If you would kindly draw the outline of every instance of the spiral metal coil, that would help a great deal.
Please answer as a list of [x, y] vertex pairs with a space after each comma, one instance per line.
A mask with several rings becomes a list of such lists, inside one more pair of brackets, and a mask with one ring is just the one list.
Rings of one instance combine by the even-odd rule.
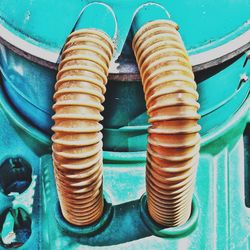
[[107, 77], [110, 63], [114, 48], [112, 41], [104, 32], [92, 29], [83, 29], [73, 32], [67, 39], [63, 52], [55, 86], [55, 92], [54, 96], [55, 104], [52, 106], [56, 114], [52, 117], [55, 123], [52, 129], [55, 133], [52, 137], [53, 163], [56, 182], [60, 204], [63, 216], [69, 222], [75, 225], [82, 226], [89, 225], [97, 221], [102, 214], [104, 205], [102, 192], [103, 172], [102, 168], [103, 164], [102, 157], [102, 126], [99, 122], [104, 118], [99, 114], [103, 109], [104, 94], [106, 90]]
[[167, 20], [158, 20], [146, 24], [135, 34], [132, 45], [140, 71], [145, 97], [147, 110], [149, 117], [150, 126], [148, 131], [147, 162], [146, 168], [147, 200], [149, 214], [155, 222], [166, 227], [172, 227], [184, 224], [189, 218], [191, 211], [191, 204], [194, 187], [197, 166], [199, 159], [200, 137], [199, 133], [200, 127], [197, 123], [200, 117], [197, 113], [199, 107], [195, 81], [188, 55], [178, 31], [178, 27], [174, 22]]

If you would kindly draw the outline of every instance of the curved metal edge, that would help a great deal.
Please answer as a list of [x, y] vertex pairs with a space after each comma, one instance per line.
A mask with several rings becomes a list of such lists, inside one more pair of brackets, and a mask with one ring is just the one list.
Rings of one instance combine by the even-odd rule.
[[[22, 116], [18, 114], [7, 100], [2, 87], [0, 83], [0, 105], [8, 116], [14, 123], [28, 134], [37, 141], [48, 147], [51, 143], [49, 136], [40, 131], [36, 128], [24, 120]], [[232, 117], [232, 119], [221, 126], [216, 130], [214, 132], [210, 133], [202, 138], [201, 146], [203, 147], [212, 141], [214, 137], [218, 136], [218, 134], [222, 135], [226, 133], [235, 122], [244, 119], [250, 123], [250, 98], [248, 97], [239, 109], [237, 113]], [[145, 162], [146, 155], [146, 151], [132, 152], [118, 152], [104, 151], [103, 156], [104, 162], [110, 162], [110, 161], [114, 162], [121, 161], [128, 162], [132, 161], [133, 162]]]
[[51, 69], [57, 69], [57, 63], [59, 58], [60, 52], [61, 51], [55, 52], [53, 52], [35, 45], [15, 35], [7, 29], [2, 25], [0, 23], [0, 43], [1, 43], [5, 46], [10, 49], [14, 52], [33, 62], [34, 62]]
[[[86, 28], [91, 28], [98, 29], [102, 30], [105, 34], [113, 40], [117, 40], [118, 28], [117, 19], [115, 14], [112, 8], [108, 5], [104, 3], [100, 2], [92, 2], [84, 6], [75, 25], [72, 30], [72, 32], [77, 29]], [[102, 23], [102, 27], [95, 27], [96, 23], [93, 22], [92, 13], [100, 11], [100, 9], [98, 10], [96, 9], [102, 7], [103, 15], [104, 19], [100, 21], [98, 18], [98, 23]], [[112, 20], [114, 25], [113, 29], [109, 27], [113, 27], [112, 26], [111, 24]], [[87, 12], [88, 11], [92, 9], [90, 8], [94, 8], [93, 11]]]
[[37, 141], [42, 144], [46, 146], [49, 146], [51, 143], [51, 141], [48, 135], [46, 135], [42, 132], [26, 121], [24, 119], [20, 114], [18, 114], [8, 101], [0, 82], [0, 107], [2, 107], [5, 113], [14, 123], [14, 124], [20, 128]]
[[245, 32], [239, 36], [229, 42], [210, 50], [193, 55], [190, 56], [191, 63], [194, 71], [199, 71], [215, 66], [233, 58], [243, 53], [250, 48], [250, 29]]
[[94, 235], [98, 233], [101, 230], [108, 226], [113, 216], [113, 207], [109, 199], [105, 194], [104, 197], [104, 211], [100, 219], [95, 223], [91, 225], [82, 227], [78, 226], [76, 226], [66, 221], [63, 216], [62, 213], [59, 202], [58, 200], [55, 207], [55, 217], [58, 224], [61, 229], [67, 234], [73, 236], [85, 236]]
[[192, 207], [191, 214], [187, 222], [183, 225], [175, 227], [169, 228], [165, 228], [153, 221], [148, 212], [146, 194], [145, 194], [141, 197], [140, 202], [140, 212], [142, 219], [145, 224], [154, 235], [161, 237], [166, 238], [166, 237], [173, 238], [184, 236], [191, 233], [196, 227], [198, 222], [199, 214], [199, 210], [198, 203], [197, 199], [195, 195], [193, 195], [192, 203]]
[[248, 117], [248, 110], [250, 110], [250, 99], [248, 95], [243, 101], [243, 102], [239, 108], [229, 121], [228, 119], [224, 124], [222, 124], [216, 128], [213, 132], [209, 133], [202, 139], [201, 146], [203, 147], [207, 145], [215, 139], [213, 138], [218, 138], [223, 136], [224, 135], [230, 130], [233, 125], [237, 123], [237, 124], [243, 121], [244, 121], [245, 126], [246, 125]]
[[[250, 47], [250, 29], [236, 38], [222, 45], [207, 51], [192, 55], [190, 57], [191, 64], [193, 68], [193, 72], [198, 72], [209, 68], [214, 67], [227, 61], [242, 54], [247, 51]], [[119, 69], [119, 73], [115, 73], [111, 72], [109, 75], [109, 80], [130, 81], [140, 81], [140, 75], [136, 63], [131, 61], [131, 63], [127, 63], [123, 68], [122, 65]]]
[[[250, 30], [248, 30], [236, 38], [222, 45], [204, 52], [196, 54], [190, 56], [191, 63], [193, 67], [193, 71], [196, 72], [218, 65], [239, 55], [250, 48]], [[1, 43], [16, 53], [31, 61], [51, 69], [57, 69], [58, 63], [60, 56], [60, 51], [56, 52], [53, 52], [30, 43], [12, 33], [2, 25], [0, 23], [0, 43]], [[110, 72], [109, 79], [111, 80], [132, 81], [140, 81], [140, 76], [137, 67], [134, 62], [132, 62], [127, 64], [124, 68], [121, 66], [118, 72]]]

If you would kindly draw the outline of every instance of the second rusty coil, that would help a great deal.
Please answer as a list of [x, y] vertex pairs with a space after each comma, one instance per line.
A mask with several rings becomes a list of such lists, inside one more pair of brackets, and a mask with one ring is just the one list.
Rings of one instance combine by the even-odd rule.
[[112, 57], [114, 47], [112, 41], [104, 32], [92, 29], [82, 29], [72, 33], [68, 38], [63, 51], [56, 82], [54, 98], [55, 102], [53, 108], [56, 114], [52, 117], [56, 124], [52, 128], [54, 135], [52, 136], [53, 144], [52, 148], [53, 152], [53, 160], [56, 182], [62, 214], [66, 220], [75, 225], [82, 226], [89, 225], [97, 221], [103, 213], [103, 206], [104, 208], [102, 189], [103, 176], [102, 145], [102, 126], [99, 122], [103, 119], [100, 113], [103, 109], [102, 103], [104, 98], [110, 61]]
[[151, 125], [149, 129], [147, 153], [146, 179], [147, 187], [147, 198], [148, 210], [150, 215], [154, 221], [166, 227], [172, 227], [184, 224], [189, 218], [191, 211], [191, 206], [196, 173], [199, 157], [200, 138], [199, 134], [200, 126], [196, 123], [200, 117], [197, 112], [199, 107], [195, 81], [188, 55], [178, 31], [178, 27], [174, 22], [167, 20], [158, 20], [145, 24], [135, 35], [133, 41], [133, 48], [139, 68], [142, 80], [148, 114]]

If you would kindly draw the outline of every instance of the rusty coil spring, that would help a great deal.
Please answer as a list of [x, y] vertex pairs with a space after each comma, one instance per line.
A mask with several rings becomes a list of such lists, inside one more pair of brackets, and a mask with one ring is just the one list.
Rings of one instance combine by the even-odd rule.
[[199, 134], [200, 126], [196, 123], [200, 117], [197, 113], [199, 107], [195, 81], [188, 55], [184, 46], [178, 30], [178, 26], [173, 22], [168, 20], [158, 20], [146, 24], [135, 35], [133, 41], [133, 48], [139, 68], [141, 76], [145, 97], [147, 110], [149, 117], [150, 126], [148, 132], [147, 160], [146, 171], [147, 195], [148, 211], [153, 220], [162, 225], [168, 227], [172, 227], [184, 224], [189, 218], [191, 211], [191, 205], [196, 173], [199, 157], [200, 138]]
[[90, 29], [83, 29], [74, 32], [68, 37], [63, 51], [60, 65], [58, 71], [54, 97], [55, 103], [53, 107], [56, 114], [52, 117], [55, 123], [52, 129], [55, 133], [52, 137], [53, 145], [52, 144], [54, 171], [61, 209], [62, 213], [66, 220], [75, 225], [83, 226], [93, 223], [99, 219], [102, 214], [104, 205], [102, 192], [103, 172], [102, 168], [103, 164], [102, 157], [102, 126], [99, 122], [104, 118], [99, 114], [104, 109], [101, 103], [104, 101], [104, 94], [106, 90], [107, 77], [111, 58], [113, 53], [113, 43], [111, 39], [101, 31]]

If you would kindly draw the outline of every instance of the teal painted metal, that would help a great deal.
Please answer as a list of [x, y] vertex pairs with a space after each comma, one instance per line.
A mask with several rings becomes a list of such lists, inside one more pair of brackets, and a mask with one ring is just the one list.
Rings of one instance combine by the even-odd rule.
[[[39, 235], [40, 227], [39, 229], [40, 213], [39, 209], [40, 205], [40, 184], [37, 180], [39, 165], [39, 159], [35, 153], [28, 146], [21, 136], [22, 130], [18, 129], [7, 119], [6, 114], [2, 108], [0, 108], [0, 172], [1, 176], [5, 176], [2, 172], [2, 165], [5, 159], [9, 157], [15, 158], [16, 157], [21, 157], [31, 164], [32, 168], [32, 180], [29, 186], [21, 193], [13, 192], [8, 195], [4, 193], [1, 186], [0, 188], [0, 249], [4, 249], [2, 239], [3, 241], [2, 229], [5, 228], [5, 236], [9, 236], [5, 240], [6, 244], [10, 238], [16, 236], [10, 233], [12, 222], [15, 226], [14, 231], [19, 242], [27, 238], [28, 239], [24, 247], [19, 247], [20, 250], [32, 249], [37, 249], [41, 242]], [[32, 220], [31, 227], [23, 220]], [[29, 230], [33, 231], [30, 237], [23, 235], [25, 234], [29, 234]], [[12, 175], [10, 178], [14, 185], [15, 179]], [[24, 209], [24, 215], [20, 215], [20, 209]], [[10, 223], [8, 231], [6, 227], [6, 223]], [[5, 220], [8, 213], [9, 217]], [[16, 178], [20, 178], [19, 174]]]
[[140, 213], [144, 205], [140, 203], [140, 197], [145, 191], [144, 177], [145, 173], [145, 162], [135, 163], [104, 164], [104, 188], [111, 198], [114, 210], [112, 219], [105, 228], [96, 234], [90, 236], [82, 234], [80, 238], [69, 226], [68, 232], [59, 228], [55, 219], [55, 206], [51, 201], [56, 199], [56, 191], [52, 176], [51, 159], [49, 155], [42, 158], [41, 165], [43, 179], [45, 183], [44, 188], [47, 220], [43, 220], [43, 229], [47, 229], [44, 245], [53, 249], [60, 249], [64, 248], [73, 249], [94, 249], [99, 246], [105, 249], [178, 249], [183, 246], [187, 249], [234, 249], [247, 249], [249, 245], [248, 241], [250, 225], [248, 220], [249, 210], [245, 203], [244, 188], [244, 169], [249, 168], [244, 163], [244, 147], [242, 135], [248, 119], [249, 105], [249, 99], [231, 120], [221, 126], [207, 137], [203, 138], [200, 162], [198, 170], [195, 195], [197, 200], [194, 204], [193, 215], [195, 219], [198, 211], [198, 221], [189, 221], [187, 225], [172, 231], [163, 229], [149, 223], [144, 222], [147, 212]]
[[[0, 45], [0, 69], [2, 73], [3, 80], [8, 97], [11, 99], [16, 109], [31, 123], [45, 133], [51, 134], [50, 128], [52, 125], [51, 117], [53, 113], [51, 107], [53, 102], [52, 97], [54, 90], [54, 86], [56, 75], [56, 71], [40, 65], [22, 57], [8, 48], [8, 46]], [[24, 38], [19, 32], [23, 29], [30, 37], [35, 36], [38, 47], [33, 51], [39, 51], [39, 48], [43, 48], [43, 43], [48, 40], [48, 44], [61, 39], [57, 46], [59, 51], [62, 47], [68, 34], [74, 29], [78, 27], [89, 27], [88, 18], [83, 18], [81, 14], [83, 10], [88, 11], [87, 15], [91, 15], [95, 11], [100, 13], [101, 4], [93, 4], [84, 9], [89, 2], [83, 2], [75, 1], [75, 5], [70, 6], [67, 18], [71, 19], [76, 21], [69, 22], [64, 27], [64, 34], [62, 27], [54, 30], [54, 33], [50, 29], [55, 26], [53, 18], [45, 34], [45, 28], [49, 24], [43, 19], [38, 19], [43, 11], [37, 12], [39, 0], [31, 3], [25, 2], [17, 11], [3, 12], [2, 25], [7, 27], [12, 32], [10, 36], [14, 34]], [[110, 82], [111, 87], [108, 89], [106, 103], [105, 122], [104, 120], [106, 138], [110, 138], [111, 143], [114, 139], [116, 133], [125, 138], [133, 132], [133, 136], [137, 136], [134, 130], [136, 130], [139, 137], [145, 136], [146, 127], [125, 127], [133, 125], [139, 126], [146, 125], [147, 118], [143, 104], [143, 98], [141, 86], [136, 83], [132, 88], [130, 82], [126, 85], [123, 81], [119, 84], [119, 88]], [[218, 74], [203, 81], [199, 86], [201, 108], [200, 113], [203, 115], [217, 108], [228, 100], [237, 87], [239, 75], [244, 73], [249, 74], [249, 67], [243, 68], [244, 56], [239, 62], [234, 64], [229, 68]], [[107, 33], [110, 29], [113, 37], [115, 29], [115, 39], [117, 50], [117, 55], [119, 55], [131, 25], [135, 9], [142, 5], [144, 1], [136, 1], [130, 2], [124, 1], [117, 3], [113, 1], [107, 1], [107, 4], [112, 7], [111, 11], [112, 15], [101, 15], [96, 25], [102, 25], [101, 18], [111, 18], [115, 15], [117, 22], [117, 26], [111, 20], [109, 27], [99, 27], [107, 30]], [[215, 48], [218, 41], [225, 43], [237, 37], [245, 31], [250, 31], [247, 21], [242, 28], [235, 32], [231, 33], [222, 39], [216, 40], [215, 44], [211, 43], [208, 47], [199, 44], [204, 50], [200, 49], [199, 51], [207, 51], [215, 46]], [[148, 20], [151, 20], [156, 14], [160, 17], [167, 14], [160, 6], [152, 5], [145, 5], [139, 10], [151, 15]], [[130, 100], [136, 97], [135, 90], [139, 95], [140, 99], [138, 107], [134, 110], [130, 109], [124, 101], [123, 90], [133, 92]], [[168, 5], [165, 1], [158, 1], [164, 5], [174, 19], [180, 23], [181, 33], [185, 30], [186, 24], [181, 25], [181, 21], [175, 18], [178, 4], [173, 3]], [[60, 18], [61, 13], [55, 11], [60, 9], [63, 2], [57, 3], [52, 0], [51, 7], [46, 15], [57, 13], [56, 24]], [[119, 117], [116, 112], [116, 119], [108, 119], [110, 114], [114, 112], [113, 107], [113, 103], [117, 103], [117, 110], [127, 109], [127, 116]], [[186, 4], [185, 13], [189, 10], [195, 20], [197, 14], [201, 19], [199, 10], [190, 3]], [[210, 24], [211, 12], [210, 8], [214, 7], [214, 3], [199, 2], [200, 6], [206, 5], [207, 9], [204, 18], [209, 18], [207, 24]], [[185, 37], [182, 33], [186, 46], [192, 48], [196, 48], [196, 45], [190, 45], [188, 41], [189, 37], [196, 37], [194, 27], [192, 24], [192, 36]], [[15, 26], [27, 14], [27, 19], [20, 27], [19, 31], [12, 30], [9, 25]], [[249, 19], [245, 13], [240, 18], [236, 18], [231, 20], [235, 27], [239, 20], [243, 22]], [[6, 7], [7, 2], [2, 1], [0, 7], [0, 18], [1, 16], [1, 7], [6, 9], [10, 8], [10, 4]], [[140, 150], [144, 149], [133, 140], [135, 146], [134, 150]], [[247, 9], [248, 3], [243, 0], [241, 8]], [[220, 4], [216, 4], [215, 12], [222, 8]], [[213, 29], [214, 33], [219, 31], [223, 33], [225, 29], [218, 29]], [[214, 98], [209, 98], [209, 94], [213, 88]], [[126, 145], [122, 145], [117, 150], [125, 150]], [[113, 145], [106, 145], [106, 149], [109, 150], [114, 146]], [[108, 112], [110, 103], [112, 103], [112, 112]], [[228, 10], [223, 17], [232, 13]], [[203, 32], [204, 35], [210, 35], [210, 29], [209, 32]], [[227, 84], [228, 78], [231, 78], [231, 83]], [[36, 29], [38, 25], [42, 25], [40, 29]], [[5, 32], [1, 32], [0, 36], [4, 36]], [[79, 9], [76, 16], [77, 5]], [[43, 54], [49, 58], [45, 51]], [[175, 11], [170, 11], [173, 6]], [[68, 24], [72, 26], [70, 31]], [[57, 62], [59, 55], [56, 55]], [[45, 16], [47, 21], [49, 16]], [[141, 20], [142, 24], [146, 20]], [[69, 7], [66, 3], [65, 8]], [[203, 26], [202, 30], [207, 29]], [[239, 7], [238, 3], [235, 8]], [[127, 7], [131, 4], [131, 8]], [[7, 22], [10, 18], [11, 22]], [[25, 49], [25, 45], [21, 48]], [[112, 95], [108, 94], [112, 91]]]
[[[195, 53], [210, 49], [231, 40], [243, 32], [248, 28], [249, 12], [250, 4], [248, 0], [240, 0], [236, 2], [229, 2], [225, 0], [217, 1], [200, 0], [196, 1], [181, 1], [167, 2], [163, 0], [155, 0], [154, 2], [162, 5], [166, 8], [173, 18], [182, 28], [182, 33], [188, 49]], [[90, 0], [80, 1], [82, 0], [62, 1], [38, 1], [40, 0], [33, 1], [23, 0], [21, 6], [18, 0], [15, 0], [10, 3], [8, 0], [2, 0], [0, 6], [0, 24], [11, 32], [26, 41], [41, 48], [54, 52], [59, 53], [62, 48], [66, 38], [73, 28], [83, 8], [88, 4], [95, 1]], [[134, 14], [139, 7], [148, 2], [144, 0], [128, 1], [101, 0], [105, 3], [112, 7], [117, 18], [118, 26], [119, 27], [118, 34], [120, 40], [118, 44], [118, 53], [120, 53], [129, 30], [132, 20]], [[237, 18], [233, 18], [236, 13], [238, 13]]]
[[[110, 38], [115, 39], [117, 35], [117, 24], [115, 15], [112, 9], [107, 5], [98, 3], [99, 2], [95, 2], [88, 5], [83, 8], [81, 14], [72, 30], [76, 30], [84, 28], [96, 29], [101, 30], [107, 34]], [[97, 13], [99, 14], [98, 18], [93, 18], [93, 16]]]
[[[0, 101], [1, 99], [0, 105], [1, 109], [6, 113], [13, 127], [19, 131], [20, 131], [20, 135], [27, 144], [34, 151], [39, 155], [43, 154], [46, 152], [50, 151], [50, 146], [51, 142], [50, 138], [37, 129], [26, 121], [22, 116], [16, 112], [8, 101], [5, 94], [4, 95], [4, 91], [1, 87], [0, 96]], [[4, 130], [0, 131], [4, 133]]]
[[[248, 241], [250, 225], [248, 221], [249, 209], [245, 203], [245, 193], [249, 196], [250, 192], [244, 184], [244, 172], [250, 167], [244, 161], [244, 148], [242, 135], [249, 118], [250, 99], [247, 99], [242, 107], [232, 117], [212, 131], [203, 136], [202, 141], [200, 165], [198, 169], [196, 188], [197, 207], [199, 214], [197, 224], [191, 224], [184, 235], [177, 232], [175, 238], [165, 235], [166, 239], [156, 236], [159, 229], [163, 233], [162, 229], [156, 228], [149, 224], [145, 224], [141, 215], [140, 197], [145, 191], [145, 154], [137, 155], [137, 160], [132, 153], [125, 153], [122, 157], [114, 159], [115, 155], [105, 156], [104, 177], [104, 189], [112, 202], [114, 211], [111, 219], [98, 234], [90, 236], [75, 234], [74, 230], [69, 227], [65, 230], [57, 225], [55, 213], [56, 190], [53, 178], [51, 155], [42, 156], [44, 152], [39, 156], [33, 152], [35, 147], [39, 148], [41, 144], [34, 137], [31, 141], [33, 145], [33, 150], [27, 142], [27, 135], [25, 131], [15, 128], [11, 119], [7, 118], [11, 107], [5, 108], [8, 114], [0, 108], [0, 164], [6, 157], [21, 156], [31, 163], [33, 170], [33, 175], [37, 176], [35, 191], [35, 203], [33, 203], [33, 211], [30, 215], [33, 223], [32, 233], [29, 239], [21, 249], [39, 248], [46, 249], [75, 249], [79, 247], [84, 250], [102, 246], [105, 249], [134, 249], [138, 248], [153, 249], [176, 249], [183, 243], [189, 249], [202, 249], [205, 245], [207, 248], [222, 249], [226, 248], [245, 249], [250, 246]], [[0, 193], [2, 208], [6, 209], [12, 206], [8, 197]], [[17, 206], [25, 202], [28, 198], [18, 200]], [[12, 116], [19, 116], [12, 110]], [[221, 236], [213, 239], [214, 234]], [[3, 106], [3, 94], [0, 99]], [[20, 121], [21, 117], [16, 117], [16, 121]], [[31, 125], [26, 130], [32, 129]], [[33, 130], [28, 132], [32, 134]]]
[[[51, 109], [54, 89], [55, 76], [56, 72], [45, 68], [34, 63], [31, 63], [26, 59], [14, 53], [5, 47], [0, 45], [2, 57], [0, 55], [0, 67], [4, 83], [4, 87], [9, 97], [12, 101], [14, 105], [25, 118], [46, 134], [50, 134], [50, 128], [52, 124], [51, 116], [53, 113]], [[144, 138], [143, 145], [145, 145], [145, 141], [147, 126], [147, 117], [145, 110], [144, 97], [142, 87], [140, 82], [108, 81], [104, 115], [104, 120], [105, 148], [108, 150], [113, 147], [117, 150], [129, 150], [128, 140], [129, 136], [133, 141], [129, 142], [134, 146], [134, 151], [139, 150], [144, 150], [145, 146], [142, 146], [135, 141], [136, 137]], [[240, 58], [223, 70], [201, 81], [198, 85], [198, 91], [200, 96], [199, 101], [201, 105], [200, 113], [203, 117], [228, 102], [232, 98], [240, 83], [242, 75], [250, 76], [250, 66], [249, 61], [245, 66], [246, 57], [246, 53]], [[124, 138], [127, 143], [123, 145], [114, 145], [117, 136]], [[249, 85], [249, 80], [241, 85]], [[202, 134], [207, 132], [204, 127]], [[247, 95], [247, 91], [245, 91], [245, 96]], [[211, 93], [214, 93], [211, 99]], [[242, 100], [246, 97], [242, 96]], [[137, 103], [136, 107], [133, 103]]]
[[[35, 202], [32, 206], [33, 196], [17, 195], [12, 203], [7, 196], [0, 193], [0, 202], [4, 203], [3, 209], [23, 207], [27, 209], [33, 207], [33, 213], [29, 211], [33, 224], [31, 237], [21, 249], [29, 249], [36, 246], [45, 249], [79, 248], [88, 249], [101, 246], [105, 249], [137, 248], [154, 249], [164, 248], [178, 249], [184, 242], [188, 249], [214, 248], [221, 249], [233, 247], [241, 249], [249, 248], [249, 207], [244, 201], [244, 190], [247, 196], [250, 192], [244, 185], [244, 171], [249, 168], [242, 163], [244, 149], [242, 134], [249, 117], [249, 99], [245, 100], [249, 91], [249, 81], [239, 84], [240, 73], [248, 74], [249, 69], [242, 67], [243, 57], [222, 72], [201, 82], [199, 86], [203, 131], [201, 157], [196, 188], [196, 198], [193, 203], [193, 213], [188, 223], [182, 227], [174, 229], [163, 229], [152, 223], [147, 213], [144, 196], [140, 201], [141, 196], [145, 191], [145, 152], [104, 152], [104, 172], [105, 180], [104, 187], [113, 205], [107, 214], [107, 224], [101, 220], [95, 227], [103, 226], [98, 234], [93, 235], [96, 228], [77, 228], [65, 223], [60, 215], [60, 211], [56, 210], [57, 198], [50, 155], [42, 156], [50, 151], [50, 138], [40, 130], [46, 130], [51, 110], [45, 110], [51, 106], [52, 85], [49, 81], [54, 79], [54, 73], [17, 55], [2, 45], [1, 65], [5, 86], [0, 96], [0, 158], [1, 163], [6, 157], [18, 155], [24, 157], [32, 164], [33, 174], [40, 176], [36, 182]], [[144, 112], [131, 122], [134, 115], [129, 113], [128, 118], [121, 117], [114, 121], [116, 125], [107, 122], [104, 133], [110, 149], [121, 150], [141, 150], [145, 147], [147, 125], [142, 123], [146, 118], [142, 105], [134, 112]], [[58, 55], [61, 45], [50, 43], [48, 37], [55, 34], [43, 34], [47, 23], [41, 24], [41, 30], [36, 30], [40, 13], [36, 12], [40, 1], [26, 1], [18, 16], [13, 11], [8, 13], [8, 21], [1, 19], [2, 24], [9, 29], [15, 25], [16, 19], [25, 17], [25, 22], [21, 27], [21, 33], [27, 28], [39, 32], [34, 35], [43, 39], [31, 39], [30, 33], [20, 34], [20, 30], [12, 30], [13, 34], [17, 34], [25, 40]], [[217, 29], [202, 34], [206, 36], [216, 34], [216, 38], [209, 41], [200, 34], [187, 44], [193, 53], [205, 51], [236, 37], [249, 29], [249, 23], [245, 24], [235, 32], [231, 32], [239, 20], [247, 20], [249, 14], [244, 9], [242, 19], [232, 20], [225, 30]], [[118, 51], [121, 49], [130, 26], [135, 8], [145, 1], [135, 1], [129, 10], [121, 7], [127, 5], [127, 1], [107, 1], [116, 14], [119, 7], [117, 38]], [[85, 3], [76, 2], [75, 6], [68, 6], [76, 12], [81, 11], [68, 24], [74, 26]], [[37, 119], [37, 110], [41, 111], [43, 124], [37, 121], [37, 129], [24, 119]], [[1, 222], [5, 217], [9, 227], [5, 234], [13, 227], [13, 221], [0, 211]], [[6, 99], [6, 90], [20, 112], [24, 102], [22, 115], [18, 114], [10, 101]], [[201, 27], [202, 21], [210, 21], [206, 12], [201, 12], [206, 18], [200, 18], [197, 26]], [[65, 25], [63, 34], [57, 36], [64, 41], [69, 32], [64, 32], [70, 27]], [[208, 7], [214, 3], [201, 1], [207, 8], [208, 13], [217, 13]], [[115, 133], [118, 126], [121, 133], [113, 140], [108, 133]], [[52, 9], [46, 14], [50, 15], [60, 4], [52, 1]], [[45, 83], [43, 95], [37, 95], [42, 82]], [[117, 137], [126, 144], [116, 149]], [[0, 17], [2, 14], [1, 7], [5, 7], [7, 2], [3, 0], [0, 4]], [[176, 12], [170, 12], [175, 16], [182, 13], [176, 6]], [[197, 12], [189, 12], [186, 8], [184, 13], [195, 14], [200, 13], [201, 9]], [[249, 2], [242, 1], [242, 6], [249, 7]], [[31, 86], [21, 84], [24, 78]], [[138, 82], [133, 92], [138, 93], [136, 88], [141, 88]], [[230, 35], [223, 37], [228, 28]], [[62, 12], [57, 13], [57, 23]], [[34, 12], [38, 21], [33, 22]], [[230, 88], [225, 84], [230, 79]], [[126, 87], [131, 90], [131, 81]], [[217, 83], [221, 84], [219, 88], [214, 88]], [[214, 234], [222, 236], [213, 239]], [[182, 6], [192, 5], [184, 2]], [[213, 89], [213, 98], [208, 99], [211, 95]], [[28, 206], [23, 203], [31, 201]], [[218, 9], [223, 6], [217, 3]], [[192, 33], [196, 26], [192, 25]], [[78, 23], [81, 27], [81, 17]], [[87, 20], [82, 21], [87, 26]], [[32, 184], [30, 190], [35, 190]], [[238, 216], [243, 220], [238, 222]], [[61, 32], [60, 28], [54, 32]], [[174, 235], [178, 239], [171, 239]], [[190, 22], [185, 20], [185, 25]], [[171, 9], [170, 3], [167, 9]], [[125, 13], [126, 19], [122, 19]], [[196, 42], [202, 38], [202, 42]], [[22, 89], [26, 89], [25, 95]], [[208, 90], [210, 95], [206, 95]], [[12, 77], [13, 81], [8, 80]]]
[[[148, 125], [140, 125], [147, 122], [147, 116], [143, 111], [142, 114], [145, 118], [144, 122], [138, 125], [126, 126], [119, 128], [110, 129], [108, 128], [104, 128], [104, 148], [106, 151], [103, 156], [109, 160], [134, 158], [135, 159], [141, 159], [145, 152], [135, 152], [146, 150], [147, 132]], [[231, 117], [243, 103], [249, 92], [250, 86], [250, 81], [247, 81], [242, 84], [238, 90], [236, 90], [240, 81], [239, 76], [241, 74], [236, 74], [235, 78], [235, 82], [232, 82], [233, 90], [229, 91], [230, 95], [220, 106], [216, 102], [216, 98], [214, 98], [217, 108], [202, 116], [200, 122], [203, 128], [200, 134], [205, 135], [214, 130], [221, 124]], [[134, 92], [134, 97], [136, 101], [139, 96], [137, 91], [129, 88], [133, 83], [128, 83], [126, 87], [130, 91], [125, 95], [126, 91], [124, 91], [124, 84], [121, 86], [114, 82], [115, 89], [119, 90], [118, 95], [117, 96], [117, 91], [110, 91], [112, 98], [110, 98], [110, 103], [105, 103], [107, 115], [112, 114], [114, 122], [119, 121], [119, 115], [117, 118], [117, 113], [121, 112], [124, 116], [131, 114], [127, 111], [135, 112], [137, 110], [130, 109], [126, 102], [128, 101], [126, 97], [131, 95], [131, 91]], [[32, 138], [41, 143], [41, 146], [34, 149], [41, 151], [49, 151], [50, 140], [48, 136], [32, 126], [21, 117], [14, 112], [13, 109], [4, 96], [4, 91], [1, 91], [2, 105], [9, 115], [19, 127], [27, 132], [28, 138]], [[212, 83], [208, 78], [208, 84], [209, 88], [204, 90], [211, 92], [221, 82], [217, 82], [213, 78]], [[115, 151], [135, 151], [134, 153], [122, 154], [114, 152], [109, 152], [110, 150]], [[241, 65], [245, 58], [243, 58], [235, 65], [237, 66]], [[120, 106], [116, 104], [115, 99], [122, 102]], [[143, 105], [139, 105], [138, 110], [146, 108]], [[230, 72], [229, 76], [232, 76], [232, 71], [226, 71], [225, 75]], [[111, 117], [105, 117], [107, 121], [111, 121]], [[140, 86], [138, 82], [137, 85], [133, 85], [136, 89]], [[140, 95], [142, 99], [140, 103], [143, 103], [143, 94]], [[217, 99], [220, 102], [221, 95], [216, 95], [220, 98]], [[133, 105], [133, 98], [130, 104]], [[235, 67], [235, 71], [240, 68]], [[123, 106], [127, 110], [123, 111]], [[34, 147], [31, 142], [31, 147], [34, 148]], [[236, 91], [232, 94], [230, 93]]]
[[56, 72], [50, 69], [47, 69], [28, 60], [14, 53], [9, 49], [1, 45], [0, 46], [0, 68], [2, 77], [9, 97], [25, 118], [37, 125], [38, 128], [43, 131], [50, 130], [52, 123], [51, 117], [52, 113], [51, 107], [53, 103], [52, 98], [54, 91], [54, 87]]
[[[2, 74], [3, 81], [5, 84], [5, 88], [8, 95], [16, 107], [24, 116], [28, 120], [32, 122], [41, 130], [49, 134], [51, 133], [50, 129], [52, 125], [51, 117], [53, 113], [51, 108], [53, 104], [52, 98], [54, 91], [54, 84], [56, 81], [56, 71], [42, 67], [42, 66], [35, 64], [15, 53], [6, 47], [0, 44], [0, 70]], [[107, 8], [105, 5], [97, 4], [91, 4], [84, 12], [79, 19], [75, 27], [73, 27], [77, 30], [79, 24], [81, 28], [86, 28], [93, 27], [101, 29], [112, 38], [116, 36], [117, 29], [114, 15], [111, 9]], [[93, 9], [103, 15], [94, 21], [90, 17], [93, 13]], [[110, 27], [104, 27], [102, 23], [108, 22]]]
[[[142, 88], [137, 83], [111, 82], [108, 87], [106, 104], [104, 114], [104, 145], [106, 150], [123, 151], [141, 151], [146, 149], [147, 133], [147, 122], [148, 118], [145, 109], [144, 98]], [[247, 56], [244, 55], [225, 69], [218, 73], [204, 80], [198, 84], [199, 102], [201, 106], [199, 112], [201, 115], [200, 123], [202, 127], [201, 134], [205, 135], [229, 118], [238, 108], [248, 95], [250, 87], [250, 81], [247, 80], [241, 84], [241, 75], [250, 76], [250, 70], [249, 64], [244, 65]], [[111, 116], [115, 117], [117, 119], [111, 119]], [[139, 103], [135, 107], [134, 103]], [[121, 137], [121, 140], [116, 139]]]

